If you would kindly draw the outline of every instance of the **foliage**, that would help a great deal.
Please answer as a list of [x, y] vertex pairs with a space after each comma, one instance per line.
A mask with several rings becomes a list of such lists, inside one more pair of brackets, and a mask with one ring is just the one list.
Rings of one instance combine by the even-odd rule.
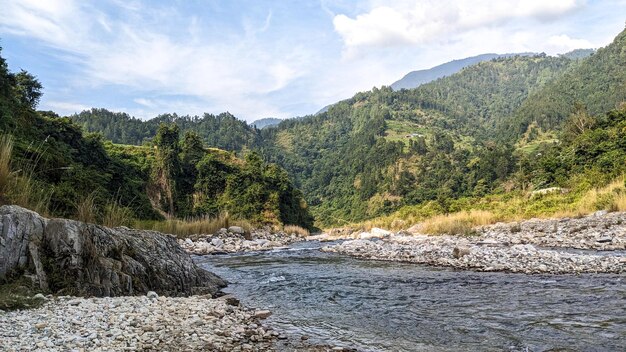
[[212, 147], [239, 152], [257, 143], [258, 132], [255, 128], [248, 125], [243, 121], [239, 120], [229, 113], [224, 113], [217, 115], [205, 114], [201, 117], [195, 116], [179, 116], [175, 114], [162, 114], [153, 119], [145, 121], [132, 117], [125, 113], [112, 112], [105, 109], [94, 109], [70, 116], [70, 119], [90, 132], [100, 132], [107, 139], [116, 143], [138, 145], [145, 143], [155, 137], [161, 124], [174, 124], [183, 132], [194, 132], [201, 137], [205, 144]]

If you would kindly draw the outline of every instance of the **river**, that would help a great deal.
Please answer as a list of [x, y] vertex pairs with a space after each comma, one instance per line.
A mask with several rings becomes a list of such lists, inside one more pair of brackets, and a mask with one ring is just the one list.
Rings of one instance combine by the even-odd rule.
[[357, 348], [364, 351], [457, 351], [461, 350], [512, 351], [580, 350], [585, 351], [624, 351], [626, 347], [626, 276], [606, 274], [562, 275], [534, 275], [461, 271], [411, 264], [360, 260], [319, 251], [320, 244], [315, 241], [294, 244], [288, 249], [242, 254], [204, 256], [195, 258], [200, 265], [228, 280], [230, 284], [224, 292], [232, 293], [248, 306], [271, 310], [274, 314], [267, 320], [275, 329], [286, 334], [307, 335], [311, 342]]

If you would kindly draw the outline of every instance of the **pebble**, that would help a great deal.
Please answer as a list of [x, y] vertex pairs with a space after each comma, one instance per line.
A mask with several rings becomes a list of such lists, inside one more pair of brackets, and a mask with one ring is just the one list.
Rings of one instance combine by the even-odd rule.
[[[160, 297], [146, 300], [146, 296], [86, 298], [60, 297], [48, 300], [43, 306], [33, 309], [0, 313], [0, 351], [13, 351], [43, 350], [48, 351], [110, 351], [137, 350], [232, 351], [245, 345], [248, 351], [272, 351], [278, 334], [269, 327], [261, 326], [260, 321], [250, 309], [240, 306], [232, 306], [222, 299], [212, 299], [208, 296], [176, 297]], [[250, 337], [234, 332], [245, 331], [252, 323], [257, 327]], [[218, 313], [222, 318], [217, 320], [211, 313]]]

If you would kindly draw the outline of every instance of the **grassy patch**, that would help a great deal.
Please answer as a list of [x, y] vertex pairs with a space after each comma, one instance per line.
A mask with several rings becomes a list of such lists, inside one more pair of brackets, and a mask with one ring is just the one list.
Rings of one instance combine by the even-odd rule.
[[419, 231], [428, 234], [465, 234], [470, 233], [472, 227], [487, 225], [502, 221], [506, 222], [534, 218], [577, 217], [583, 216], [599, 210], [616, 211], [626, 211], [626, 196], [625, 177], [623, 176], [601, 187], [586, 189], [582, 188], [565, 193], [554, 193], [536, 196], [532, 196], [526, 192], [512, 192], [492, 195], [480, 198], [464, 198], [450, 201], [450, 214], [444, 214], [443, 209], [434, 201], [421, 204], [403, 207], [393, 214], [346, 226], [355, 229], [369, 230], [373, 227], [380, 227], [396, 231], [409, 228], [419, 223]]
[[38, 292], [33, 287], [32, 283], [26, 278], [22, 278], [12, 282], [0, 285], [0, 309], [6, 311], [36, 308], [43, 304], [46, 301], [42, 299], [37, 299], [33, 297]]
[[191, 218], [183, 220], [173, 219], [162, 221], [137, 221], [133, 224], [135, 228], [158, 231], [164, 233], [172, 234], [180, 238], [195, 238], [204, 234], [212, 234], [223, 228], [227, 228], [231, 226], [241, 226], [248, 234], [252, 230], [252, 226], [249, 221], [238, 219], [231, 219], [228, 214], [222, 214], [216, 217], [211, 217]]
[[293, 225], [285, 225], [283, 229], [284, 232], [290, 235], [292, 234], [296, 234], [298, 236], [302, 237], [306, 237], [310, 235], [310, 232], [306, 229], [299, 226]]

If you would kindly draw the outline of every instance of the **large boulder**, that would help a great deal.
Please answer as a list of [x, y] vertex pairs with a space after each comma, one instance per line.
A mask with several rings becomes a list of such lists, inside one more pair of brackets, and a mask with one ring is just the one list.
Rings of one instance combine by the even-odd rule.
[[12, 276], [30, 272], [42, 290], [66, 294], [94, 296], [112, 296], [144, 294], [151, 290], [164, 295], [184, 296], [194, 294], [215, 294], [227, 284], [219, 277], [196, 266], [188, 255], [178, 244], [174, 237], [153, 231], [135, 230], [123, 227], [111, 228], [64, 219], [46, 219], [34, 212], [15, 206], [1, 206], [0, 211], [0, 281]]

